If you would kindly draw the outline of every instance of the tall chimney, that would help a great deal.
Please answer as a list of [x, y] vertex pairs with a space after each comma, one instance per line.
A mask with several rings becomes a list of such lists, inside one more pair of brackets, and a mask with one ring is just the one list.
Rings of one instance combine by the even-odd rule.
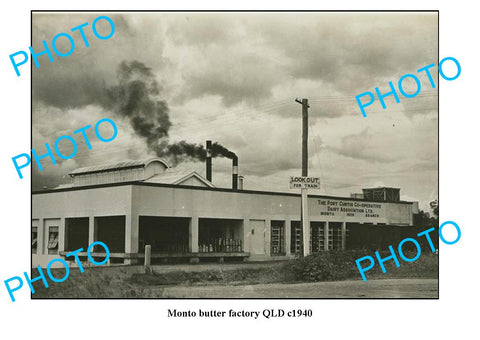
[[238, 186], [238, 158], [235, 154], [232, 159], [232, 188], [233, 190], [237, 190]]
[[212, 180], [212, 142], [211, 140], [207, 140], [206, 143], [206, 176], [207, 180], [211, 182]]

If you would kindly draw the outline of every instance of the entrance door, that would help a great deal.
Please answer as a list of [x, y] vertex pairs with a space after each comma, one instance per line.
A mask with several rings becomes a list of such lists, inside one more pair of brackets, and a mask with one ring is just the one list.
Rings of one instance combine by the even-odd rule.
[[250, 220], [250, 254], [266, 254], [265, 241], [265, 234], [266, 230], [265, 225], [265, 220]]

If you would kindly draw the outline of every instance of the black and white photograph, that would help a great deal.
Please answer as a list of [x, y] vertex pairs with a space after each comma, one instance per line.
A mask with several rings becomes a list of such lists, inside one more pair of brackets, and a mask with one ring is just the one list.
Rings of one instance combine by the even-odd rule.
[[158, 2], [28, 0], [2, 3], [0, 77], [2, 100], [1, 148], [2, 230], [0, 237], [0, 338], [137, 339], [293, 339], [306, 336], [333, 339], [469, 339], [476, 336], [477, 315], [470, 307], [479, 303], [476, 243], [480, 236], [477, 209], [478, 146], [477, 81], [480, 77], [477, 59], [477, 8], [462, 0], [452, 3], [427, 0], [389, 3], [376, 0], [324, 2], [201, 1]]
[[[439, 123], [438, 116], [439, 14], [433, 11], [140, 11], [104, 12], [32, 11], [32, 58], [31, 252], [32, 278], [41, 267], [51, 282], [47, 288], [41, 279], [33, 283], [32, 299], [67, 298], [227, 298], [232, 299], [341, 298], [378, 298], [439, 299], [438, 193], [439, 183]], [[25, 159], [17, 158], [17, 174], [22, 175]]]

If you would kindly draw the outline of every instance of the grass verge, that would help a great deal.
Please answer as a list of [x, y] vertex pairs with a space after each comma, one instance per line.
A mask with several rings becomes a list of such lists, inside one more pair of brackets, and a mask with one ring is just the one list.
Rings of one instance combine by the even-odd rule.
[[[32, 298], [159, 298], [164, 297], [163, 288], [167, 286], [228, 285], [243, 285], [273, 283], [284, 283], [330, 281], [361, 279], [355, 260], [367, 255], [375, 256], [366, 251], [355, 250], [353, 251], [331, 251], [293, 260], [273, 262], [269, 265], [259, 267], [254, 265], [250, 268], [243, 265], [237, 269], [222, 270], [222, 266], [214, 266], [208, 270], [196, 271], [176, 270], [164, 273], [155, 273], [149, 274], [139, 273], [139, 267], [123, 267], [111, 268], [99, 267], [86, 269], [84, 273], [80, 273], [77, 269], [72, 268], [68, 279], [61, 283], [50, 283], [50, 288], [45, 288], [40, 280], [33, 284], [36, 291]], [[373, 269], [366, 272], [367, 279], [398, 278], [438, 278], [438, 256], [433, 254], [422, 254], [415, 262], [407, 263], [400, 259], [400, 268], [396, 267], [393, 259], [385, 262], [387, 273], [383, 274], [377, 262]], [[57, 279], [63, 277], [64, 270], [51, 270]], [[390, 252], [381, 252], [381, 258], [389, 257]], [[411, 259], [415, 254], [404, 254]]]

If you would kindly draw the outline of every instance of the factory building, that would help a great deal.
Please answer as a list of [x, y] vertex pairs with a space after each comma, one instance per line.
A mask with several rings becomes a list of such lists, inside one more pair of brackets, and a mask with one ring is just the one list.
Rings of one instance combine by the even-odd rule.
[[[211, 160], [207, 155], [207, 179], [195, 172], [175, 172], [164, 159], [156, 158], [140, 161], [130, 161], [109, 165], [77, 169], [70, 174], [72, 182], [54, 189], [32, 193], [32, 265], [45, 267], [49, 261], [79, 248], [84, 248], [79, 258], [87, 260], [86, 248], [95, 241], [103, 241], [110, 249], [110, 263], [134, 264], [143, 262], [145, 245], [152, 245], [152, 263], [183, 261], [193, 262], [242, 260], [255, 261], [292, 258], [299, 255], [302, 249], [302, 231], [300, 219], [301, 194], [245, 190], [238, 183], [237, 158], [233, 159], [232, 188], [216, 188], [211, 181]], [[366, 247], [375, 248], [411, 232], [418, 203], [400, 201], [399, 189], [391, 188], [364, 189], [363, 195], [352, 197], [308, 196], [311, 253], [325, 251]], [[102, 259], [105, 255], [101, 247], [94, 250], [93, 256]]]

